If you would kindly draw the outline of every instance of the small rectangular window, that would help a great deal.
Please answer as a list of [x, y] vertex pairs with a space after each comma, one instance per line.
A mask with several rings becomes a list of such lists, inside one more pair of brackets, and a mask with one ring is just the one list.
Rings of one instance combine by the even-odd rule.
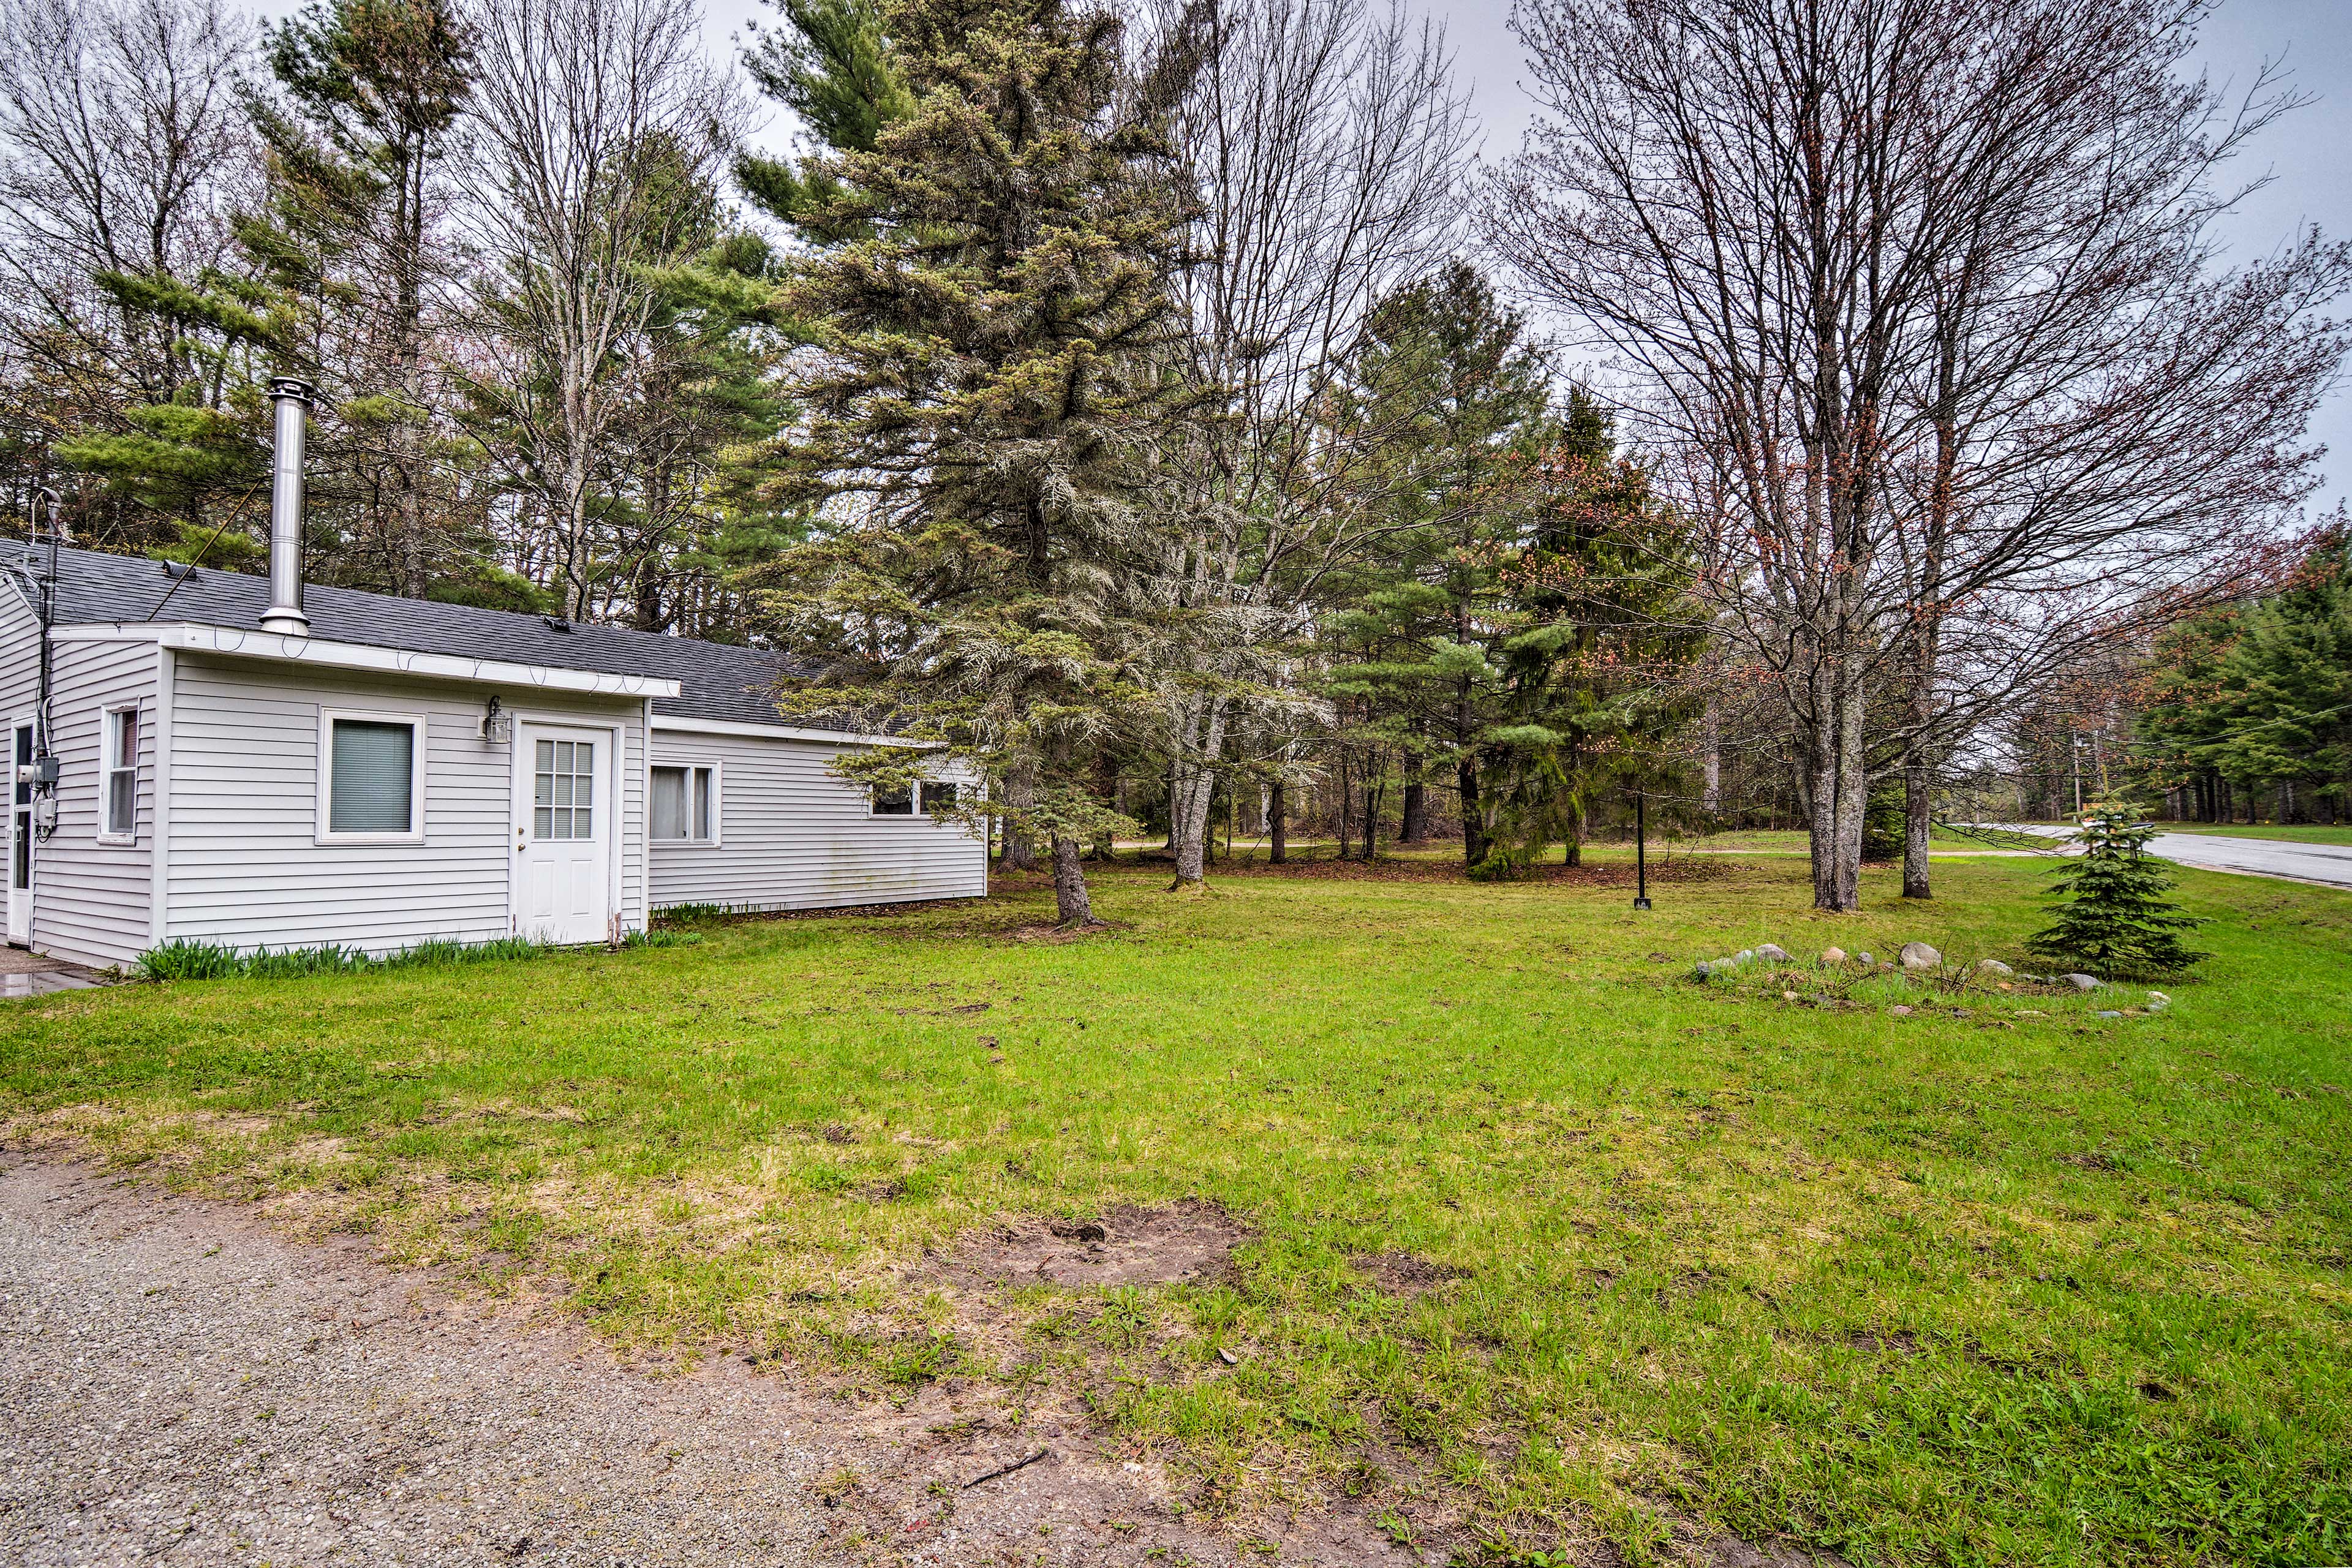
[[652, 770], [651, 836], [657, 842], [715, 844], [714, 768], [708, 766], [656, 766]]
[[903, 785], [895, 789], [877, 788], [872, 796], [872, 815], [912, 816], [914, 812], [914, 797], [911, 790]]
[[335, 835], [407, 836], [418, 831], [415, 796], [417, 727], [414, 721], [334, 718], [330, 722], [328, 833]]
[[135, 835], [138, 758], [138, 710], [134, 708], [110, 710], [105, 713], [103, 834], [110, 837], [128, 839]]
[[920, 787], [921, 808], [924, 812], [933, 814], [954, 811], [958, 803], [958, 785], [952, 783], [924, 782]]

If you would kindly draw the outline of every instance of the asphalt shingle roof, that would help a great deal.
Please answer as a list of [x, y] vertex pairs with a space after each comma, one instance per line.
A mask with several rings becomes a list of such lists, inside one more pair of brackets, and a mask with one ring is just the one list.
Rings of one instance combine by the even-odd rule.
[[[769, 694], [789, 668], [776, 653], [596, 624], [572, 623], [565, 630], [548, 617], [379, 595], [312, 584], [304, 587], [304, 608], [315, 637], [367, 646], [589, 671], [672, 679], [681, 682], [680, 698], [655, 700], [656, 712], [667, 716], [770, 725], [784, 725]], [[184, 577], [157, 561], [67, 548], [59, 550], [55, 624], [184, 623], [256, 630], [269, 598], [266, 578], [202, 567]], [[48, 548], [0, 541], [0, 570], [33, 605], [32, 574], [47, 570]]]

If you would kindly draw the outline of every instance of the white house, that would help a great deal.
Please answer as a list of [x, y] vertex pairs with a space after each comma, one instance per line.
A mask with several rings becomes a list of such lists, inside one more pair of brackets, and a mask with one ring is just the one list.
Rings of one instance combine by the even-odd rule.
[[926, 800], [874, 798], [828, 771], [842, 750], [898, 741], [792, 726], [775, 710], [781, 667], [772, 653], [619, 628], [302, 584], [299, 559], [300, 395], [282, 389], [271, 579], [35, 543], [0, 545], [0, 710], [9, 750], [6, 941], [92, 967], [128, 965], [150, 946], [185, 938], [248, 949], [342, 943], [382, 953], [436, 937], [471, 942], [518, 933], [562, 942], [600, 942], [645, 926], [650, 910], [689, 903], [780, 910], [984, 894], [985, 843], [930, 811], [954, 786], [925, 785]]

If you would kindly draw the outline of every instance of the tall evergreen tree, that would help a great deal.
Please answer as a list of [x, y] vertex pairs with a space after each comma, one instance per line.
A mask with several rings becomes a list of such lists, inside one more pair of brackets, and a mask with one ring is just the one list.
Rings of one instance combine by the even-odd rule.
[[1593, 815], [1629, 788], [1655, 789], [1679, 781], [1680, 768], [1667, 759], [1668, 741], [1695, 716], [1696, 704], [1686, 674], [1706, 641], [1689, 595], [1694, 574], [1687, 521], [1655, 499], [1641, 467], [1617, 454], [1610, 422], [1599, 405], [1578, 390], [1570, 395], [1558, 440], [1544, 457], [1531, 538], [1507, 575], [1521, 626], [1500, 648], [1508, 685], [1507, 713], [1494, 733], [1491, 870], [1523, 864], [1555, 837], [1567, 841], [1570, 863], [1577, 863]]
[[791, 110], [814, 140], [820, 156], [806, 161], [740, 154], [735, 170], [738, 182], [755, 205], [783, 222], [803, 226], [843, 195], [838, 179], [822, 161], [824, 151], [871, 153], [883, 129], [910, 113], [915, 103], [890, 62], [883, 37], [881, 14], [874, 0], [775, 0], [786, 26], [762, 34], [743, 62], [764, 92]]
[[1184, 396], [1166, 367], [1177, 320], [1165, 281], [1179, 259], [1182, 216], [1160, 165], [1167, 145], [1146, 99], [1128, 91], [1123, 26], [1114, 13], [1061, 0], [904, 0], [885, 16], [889, 70], [914, 107], [879, 128], [870, 151], [845, 144], [809, 158], [796, 176], [823, 198], [792, 211], [805, 231], [830, 238], [787, 285], [778, 304], [817, 345], [793, 389], [808, 408], [807, 431], [786, 457], [800, 498], [826, 509], [820, 537], [765, 574], [765, 626], [783, 645], [823, 660], [824, 677], [793, 700], [812, 709], [849, 707], [944, 750], [920, 757], [881, 747], [844, 769], [881, 787], [951, 761], [1028, 787], [1007, 829], [1050, 841], [1062, 921], [1093, 919], [1079, 857], [1107, 814], [1087, 786], [1089, 754], [1131, 724], [1139, 695], [1127, 672], [1145, 643], [1127, 584], [1150, 542], [1161, 430]]
[[328, 390], [332, 415], [320, 440], [320, 468], [342, 467], [344, 495], [385, 587], [423, 598], [439, 568], [436, 520], [447, 518], [448, 487], [436, 485], [432, 392], [427, 385], [427, 292], [446, 257], [434, 232], [438, 167], [471, 89], [472, 32], [447, 0], [316, 0], [269, 35], [268, 55], [278, 93], [253, 100], [253, 120], [266, 149], [272, 196], [267, 210], [239, 225], [239, 238], [293, 299], [308, 303], [307, 319], [283, 334], [290, 359]]
[[1475, 867], [1487, 857], [1489, 808], [1482, 781], [1510, 689], [1500, 649], [1526, 625], [1512, 605], [1507, 573], [1528, 542], [1539, 499], [1538, 459], [1552, 439], [1549, 376], [1524, 340], [1524, 326], [1471, 267], [1455, 261], [1433, 277], [1395, 292], [1372, 311], [1351, 373], [1343, 416], [1388, 432], [1380, 469], [1362, 487], [1380, 515], [1372, 545], [1345, 587], [1345, 608], [1330, 621], [1336, 643], [1331, 690], [1354, 721], [1342, 733], [1354, 754], [1401, 756], [1410, 779], [1429, 772], [1450, 777], [1461, 793], [1465, 864]]

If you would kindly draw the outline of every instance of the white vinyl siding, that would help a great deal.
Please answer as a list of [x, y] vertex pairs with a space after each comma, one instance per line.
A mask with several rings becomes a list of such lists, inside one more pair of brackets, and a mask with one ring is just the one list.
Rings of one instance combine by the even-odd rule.
[[[137, 710], [131, 808], [134, 824], [154, 822], [153, 723], [159, 650], [152, 644], [52, 644], [52, 715], [56, 727], [54, 748], [61, 764], [57, 831], [34, 849], [33, 946], [43, 952], [95, 967], [130, 966], [151, 943], [153, 835], [126, 842], [105, 832], [108, 787], [108, 710]], [[11, 639], [10, 663], [37, 658], [37, 635]]]
[[[512, 921], [514, 742], [486, 741], [480, 731], [488, 691], [481, 687], [182, 654], [174, 687], [172, 843], [165, 920], [168, 935], [248, 947], [348, 943], [381, 952], [440, 936], [471, 942], [509, 934]], [[414, 719], [421, 729], [420, 842], [321, 841], [321, 710]], [[638, 700], [506, 689], [501, 700], [516, 716], [619, 730], [623, 745], [615, 868], [624, 925], [642, 926], [646, 882], [642, 830], [645, 704]]]
[[866, 788], [846, 783], [830, 771], [829, 763], [845, 747], [823, 742], [707, 733], [666, 727], [657, 720], [653, 741], [656, 768], [711, 765], [720, 770], [714, 831], [726, 847], [719, 854], [688, 845], [656, 842], [652, 846], [653, 907], [709, 903], [751, 910], [786, 910], [984, 896], [986, 889], [985, 846], [960, 823], [915, 815], [874, 816]]

